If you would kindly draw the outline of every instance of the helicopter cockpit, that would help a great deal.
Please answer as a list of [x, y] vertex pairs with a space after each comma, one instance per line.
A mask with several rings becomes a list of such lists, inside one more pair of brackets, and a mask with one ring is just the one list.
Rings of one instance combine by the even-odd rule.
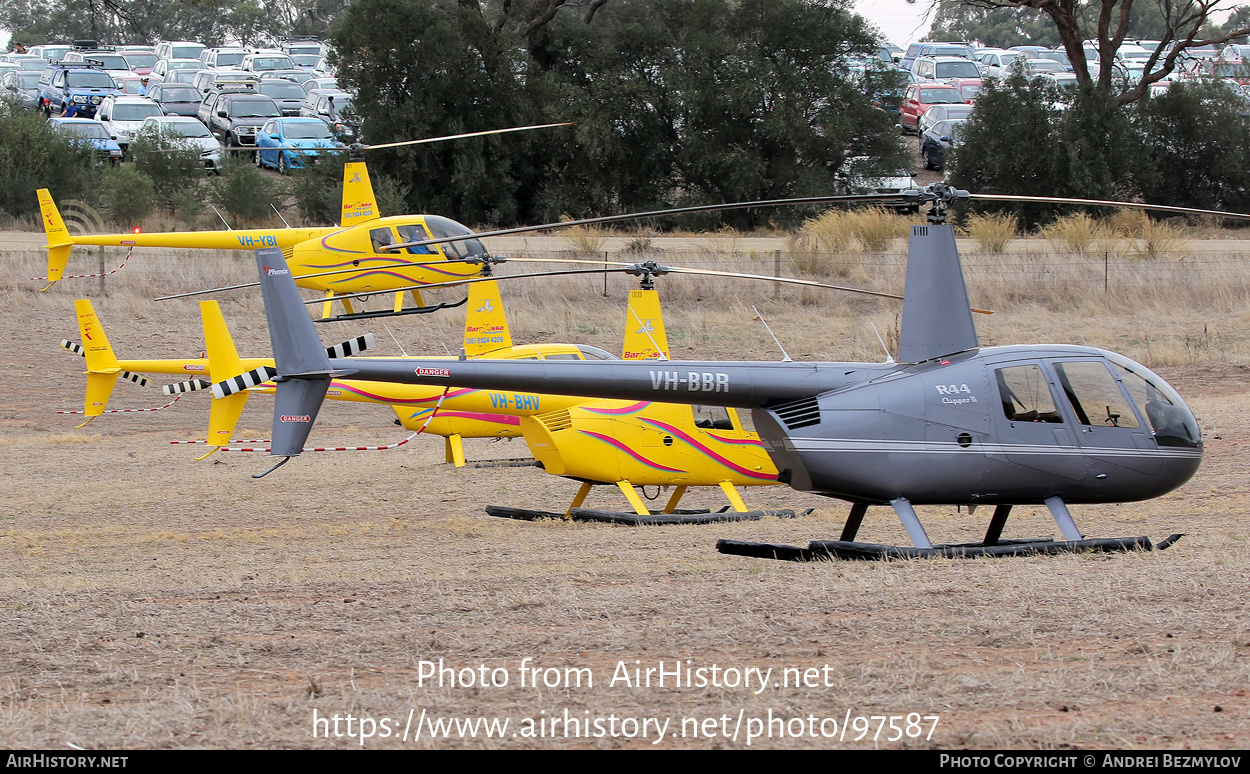
[[[468, 235], [473, 233], [470, 229], [452, 220], [438, 216], [427, 215], [409, 222], [390, 225], [377, 225], [369, 230], [370, 241], [374, 254], [394, 254], [393, 245], [424, 241], [439, 238]], [[409, 254], [438, 256], [440, 252], [448, 259], [460, 259], [490, 254], [478, 238], [460, 241], [443, 243], [436, 245], [422, 245], [405, 247], [400, 250]]]
[[1105, 351], [1104, 353], [1140, 411], [1146, 418], [1154, 432], [1156, 442], [1161, 446], [1198, 448], [1202, 446], [1201, 433], [1195, 417], [1178, 393], [1164, 380], [1145, 367], [1119, 354]]

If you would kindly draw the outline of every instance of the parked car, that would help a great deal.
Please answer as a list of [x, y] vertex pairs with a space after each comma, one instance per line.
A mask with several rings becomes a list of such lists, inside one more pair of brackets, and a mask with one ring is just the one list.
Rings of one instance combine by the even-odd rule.
[[300, 116], [317, 118], [325, 122], [336, 135], [350, 141], [355, 138], [356, 130], [346, 119], [352, 112], [352, 97], [349, 93], [341, 91], [322, 92], [318, 90], [310, 93], [300, 110]]
[[84, 64], [66, 64], [52, 63], [47, 66], [39, 77], [39, 96], [50, 101], [53, 111], [59, 113], [69, 100], [73, 99], [78, 106], [82, 117], [93, 118], [99, 105], [106, 97], [122, 93], [109, 74], [97, 67]]
[[201, 122], [192, 117], [180, 116], [159, 116], [146, 119], [139, 131], [140, 135], [150, 133], [162, 138], [172, 140], [180, 144], [184, 144], [199, 151], [201, 159], [207, 171], [220, 175], [224, 152], [221, 145]]
[[919, 132], [918, 128], [920, 116], [931, 106], [937, 104], [967, 104], [960, 90], [952, 86], [935, 84], [910, 84], [907, 88], [900, 106], [899, 118], [903, 133]]
[[913, 64], [913, 70], [919, 81], [945, 81], [956, 78], [967, 79], [977, 79], [981, 78], [980, 69], [976, 63], [966, 58], [946, 56], [939, 57], [918, 57]]
[[299, 116], [301, 107], [307, 95], [298, 83], [282, 79], [266, 79], [260, 81], [255, 88], [257, 92], [270, 97], [277, 103], [284, 116]]
[[37, 108], [39, 99], [39, 73], [16, 70], [4, 73], [0, 78], [0, 88], [5, 96], [25, 110], [33, 110]]
[[97, 118], [125, 153], [129, 145], [131, 134], [139, 129], [148, 117], [164, 115], [161, 107], [146, 97], [126, 95], [108, 96], [99, 106]]
[[49, 128], [76, 143], [80, 143], [94, 149], [97, 160], [117, 163], [122, 159], [123, 153], [119, 145], [110, 138], [103, 124], [93, 119], [53, 117], [48, 122]]
[[967, 119], [954, 119], [935, 122], [921, 135], [921, 158], [926, 170], [943, 169], [945, 162], [946, 149], [959, 145], [959, 133], [960, 127]]
[[926, 110], [920, 120], [919, 127], [921, 134], [936, 123], [953, 119], [965, 119], [969, 117], [974, 109], [974, 105], [935, 105]]
[[199, 59], [206, 46], [197, 42], [189, 41], [161, 41], [156, 47], [154, 52], [158, 58], [163, 60], [176, 59]]
[[[835, 174], [835, 181], [841, 192], [846, 195], [869, 194], [895, 194], [918, 187], [910, 173], [904, 170], [882, 170], [879, 166], [877, 160], [870, 157], [862, 156], [847, 159]], [[918, 209], [918, 204], [891, 203], [884, 206], [902, 209]]]
[[181, 84], [155, 84], [148, 87], [148, 98], [158, 105], [164, 114], [195, 117], [202, 100], [202, 95], [193, 87]]
[[279, 51], [257, 51], [245, 56], [239, 66], [240, 69], [255, 72], [259, 72], [276, 70], [295, 69], [295, 65], [290, 56]]
[[315, 164], [324, 150], [342, 147], [324, 122], [314, 118], [289, 117], [271, 120], [264, 124], [256, 135], [256, 165], [262, 167], [273, 167], [282, 175], [293, 169], [301, 169]]
[[281, 117], [281, 112], [277, 104], [269, 97], [249, 91], [226, 91], [211, 93], [206, 97], [197, 116], [203, 121], [213, 135], [226, 147], [251, 147], [255, 145], [257, 131], [268, 119]]

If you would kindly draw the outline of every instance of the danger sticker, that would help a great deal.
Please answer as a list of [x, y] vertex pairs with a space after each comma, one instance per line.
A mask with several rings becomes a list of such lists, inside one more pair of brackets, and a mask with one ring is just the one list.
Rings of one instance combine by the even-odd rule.
[[441, 377], [448, 378], [450, 377], [449, 369], [443, 368], [432, 368], [420, 367], [415, 370], [416, 375], [421, 376]]
[[288, 423], [309, 422], [311, 418], [307, 415], [283, 415], [279, 418], [281, 422]]

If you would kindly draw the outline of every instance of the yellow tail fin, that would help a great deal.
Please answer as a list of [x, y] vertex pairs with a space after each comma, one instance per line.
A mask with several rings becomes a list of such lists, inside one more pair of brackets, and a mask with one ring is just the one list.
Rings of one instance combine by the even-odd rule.
[[54, 202], [48, 189], [38, 189], [37, 194], [44, 227], [47, 238], [48, 262], [48, 279], [50, 283], [57, 281], [63, 277], [70, 252], [74, 243]]
[[512, 347], [512, 342], [497, 282], [493, 281], [471, 283], [468, 295], [466, 320], [464, 334], [464, 346], [467, 357], [476, 357], [499, 349]]
[[623, 353], [622, 358], [627, 360], [669, 359], [670, 355], [660, 304], [656, 290], [630, 290], [627, 309]]
[[380, 217], [365, 162], [350, 162], [344, 165], [344, 179], [341, 220], [340, 225], [345, 227], [369, 221]]
[[[242, 374], [244, 370], [235, 345], [216, 301], [204, 301], [200, 304], [209, 369], [214, 381], [221, 381]], [[214, 399], [211, 404], [209, 426], [206, 438], [207, 445], [218, 447], [228, 444], [248, 397], [248, 392], [244, 390], [219, 399]]]
[[78, 300], [74, 302], [82, 340], [82, 345], [87, 364], [87, 386], [85, 404], [85, 415], [90, 418], [103, 413], [121, 370], [117, 359], [89, 300]]

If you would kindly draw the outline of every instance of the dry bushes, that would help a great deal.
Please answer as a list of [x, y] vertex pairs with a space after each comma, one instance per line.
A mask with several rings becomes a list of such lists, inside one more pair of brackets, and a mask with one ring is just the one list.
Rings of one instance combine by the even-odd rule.
[[849, 276], [861, 265], [863, 252], [880, 253], [889, 250], [895, 240], [905, 237], [912, 222], [910, 218], [879, 208], [846, 211], [834, 210], [806, 222], [797, 234], [787, 238], [787, 248], [797, 267], [804, 272], [817, 275]]
[[570, 244], [575, 254], [581, 256], [596, 256], [601, 255], [608, 240], [608, 235], [603, 229], [593, 226], [577, 226], [565, 230], [564, 237]]
[[1018, 222], [1014, 214], [987, 214], [983, 215], [974, 213], [969, 215], [965, 229], [966, 233], [978, 242], [983, 251], [994, 254], [1002, 254], [1011, 240], [1017, 236], [1018, 230]]

